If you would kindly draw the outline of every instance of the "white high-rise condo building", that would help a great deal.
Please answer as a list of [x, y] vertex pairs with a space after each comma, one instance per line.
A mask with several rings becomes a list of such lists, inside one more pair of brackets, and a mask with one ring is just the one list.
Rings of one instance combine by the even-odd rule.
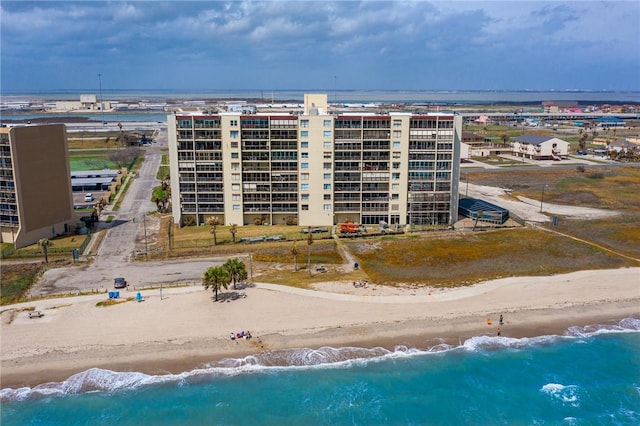
[[348, 221], [374, 225], [384, 222], [390, 225], [452, 225], [457, 217], [460, 150], [462, 117], [449, 114], [374, 113], [360, 112], [330, 114], [326, 94], [306, 94], [303, 114], [279, 113], [244, 115], [238, 113], [221, 113], [213, 115], [176, 114], [168, 116], [170, 172], [174, 223], [203, 225], [209, 217], [218, 217], [223, 224], [297, 224], [303, 226], [328, 226]]

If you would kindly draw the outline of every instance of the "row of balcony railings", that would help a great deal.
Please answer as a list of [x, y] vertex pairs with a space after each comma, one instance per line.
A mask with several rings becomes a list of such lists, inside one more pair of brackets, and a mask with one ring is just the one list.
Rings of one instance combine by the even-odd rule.
[[[243, 204], [243, 213], [270, 213], [297, 212], [299, 207], [298, 203], [270, 203], [256, 204]], [[428, 209], [420, 210], [416, 208], [407, 210], [407, 212], [411, 218], [411, 224], [429, 224], [441, 217], [448, 215], [449, 208], [449, 204], [442, 204], [441, 209]], [[368, 212], [389, 213], [389, 204], [369, 205], [363, 203], [334, 203], [334, 207], [333, 211], [336, 213], [347, 213]], [[182, 213], [224, 213], [224, 205], [220, 203], [217, 204], [195, 203], [182, 202]], [[8, 222], [5, 226], [9, 226]]]
[[[384, 118], [380, 119], [356, 118], [358, 119], [343, 119], [337, 118], [333, 126], [337, 129], [391, 129], [391, 119]], [[249, 128], [261, 128], [265, 129], [272, 128], [298, 128], [298, 120], [289, 120], [262, 118], [257, 119], [250, 118], [240, 120], [240, 128], [244, 129]], [[177, 123], [177, 128], [218, 128], [222, 125], [220, 118], [204, 119], [195, 118], [195, 120], [189, 119], [179, 119]], [[432, 120], [412, 119], [410, 122], [410, 128], [415, 129], [453, 129], [453, 121], [449, 119], [437, 120]]]

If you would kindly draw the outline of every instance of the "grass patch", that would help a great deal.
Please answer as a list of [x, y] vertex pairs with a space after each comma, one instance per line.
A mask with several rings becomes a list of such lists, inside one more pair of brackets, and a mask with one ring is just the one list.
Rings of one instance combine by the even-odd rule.
[[2, 273], [0, 276], [0, 305], [7, 305], [20, 302], [25, 299], [27, 293], [31, 287], [44, 271], [45, 267], [40, 263], [29, 263], [25, 264], [2, 264]]
[[[81, 235], [71, 234], [69, 235], [61, 236], [50, 239], [52, 243], [48, 250], [49, 259], [64, 256], [69, 256], [74, 249], [80, 248], [88, 237], [87, 235]], [[41, 247], [36, 243], [16, 250], [11, 255], [12, 258], [30, 257], [37, 257], [41, 256], [44, 261], [44, 255]]]
[[491, 231], [479, 233], [450, 233], [423, 236], [419, 241], [412, 239], [397, 240], [393, 242], [379, 241], [350, 241], [345, 243], [358, 258], [361, 266], [374, 283], [391, 285], [399, 283], [452, 287], [508, 276], [526, 276], [559, 274], [582, 269], [604, 269], [638, 265], [636, 263], [616, 256], [587, 244], [540, 230], [530, 229], [516, 229], [505, 231]]
[[165, 177], [170, 175], [170, 168], [169, 163], [168, 154], [163, 154], [161, 158], [161, 163], [156, 174], [156, 178], [159, 180], [163, 180]]
[[131, 301], [135, 299], [132, 297], [124, 299], [109, 299], [97, 302], [95, 307], [107, 307]]

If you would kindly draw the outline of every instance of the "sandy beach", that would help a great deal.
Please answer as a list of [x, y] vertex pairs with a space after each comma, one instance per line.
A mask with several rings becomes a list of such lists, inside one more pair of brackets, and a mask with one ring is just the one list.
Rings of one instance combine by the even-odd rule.
[[[75, 373], [96, 367], [119, 371], [138, 371], [151, 374], [180, 373], [223, 359], [294, 348], [345, 347], [381, 347], [392, 349], [398, 345], [426, 349], [442, 342], [456, 345], [473, 336], [483, 335], [496, 336], [499, 328], [503, 337], [524, 337], [563, 333], [571, 326], [617, 323], [620, 319], [640, 316], [640, 267], [611, 270], [581, 271], [557, 276], [504, 278], [458, 289], [392, 288], [369, 284], [366, 288], [353, 286], [352, 282], [333, 282], [317, 284], [310, 291], [264, 283], [255, 283], [242, 290], [248, 297], [214, 303], [211, 292], [199, 286], [164, 289], [162, 299], [159, 290], [143, 292], [144, 302], [126, 301], [136, 295], [133, 291], [120, 291], [121, 304], [98, 308], [95, 304], [108, 298], [106, 294], [44, 300], [3, 307], [1, 319], [1, 388], [13, 388], [63, 380]], [[231, 340], [229, 334], [249, 330], [253, 338]], [[25, 308], [34, 308], [44, 313], [42, 318], [30, 318]], [[505, 323], [500, 327], [498, 319], [502, 313]]]

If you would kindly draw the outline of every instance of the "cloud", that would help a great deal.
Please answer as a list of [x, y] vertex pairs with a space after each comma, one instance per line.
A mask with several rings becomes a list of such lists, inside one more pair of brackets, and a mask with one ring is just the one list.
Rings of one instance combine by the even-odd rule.
[[343, 88], [382, 89], [516, 89], [523, 88], [562, 89], [574, 84], [586, 88], [640, 90], [638, 41], [640, 37], [640, 3], [633, 1], [604, 2], [580, 1], [493, 2], [475, 1], [432, 2], [420, 1], [271, 1], [267, 2], [233, 1], [221, 2], [177, 1], [158, 2], [132, 1], [25, 2], [4, 0], [0, 5], [2, 90], [25, 90], [35, 86], [54, 87], [90, 85], [99, 71], [115, 87], [129, 88], [133, 85], [162, 84], [164, 88], [245, 88], [266, 87], [296, 88], [333, 86], [336, 73]]

